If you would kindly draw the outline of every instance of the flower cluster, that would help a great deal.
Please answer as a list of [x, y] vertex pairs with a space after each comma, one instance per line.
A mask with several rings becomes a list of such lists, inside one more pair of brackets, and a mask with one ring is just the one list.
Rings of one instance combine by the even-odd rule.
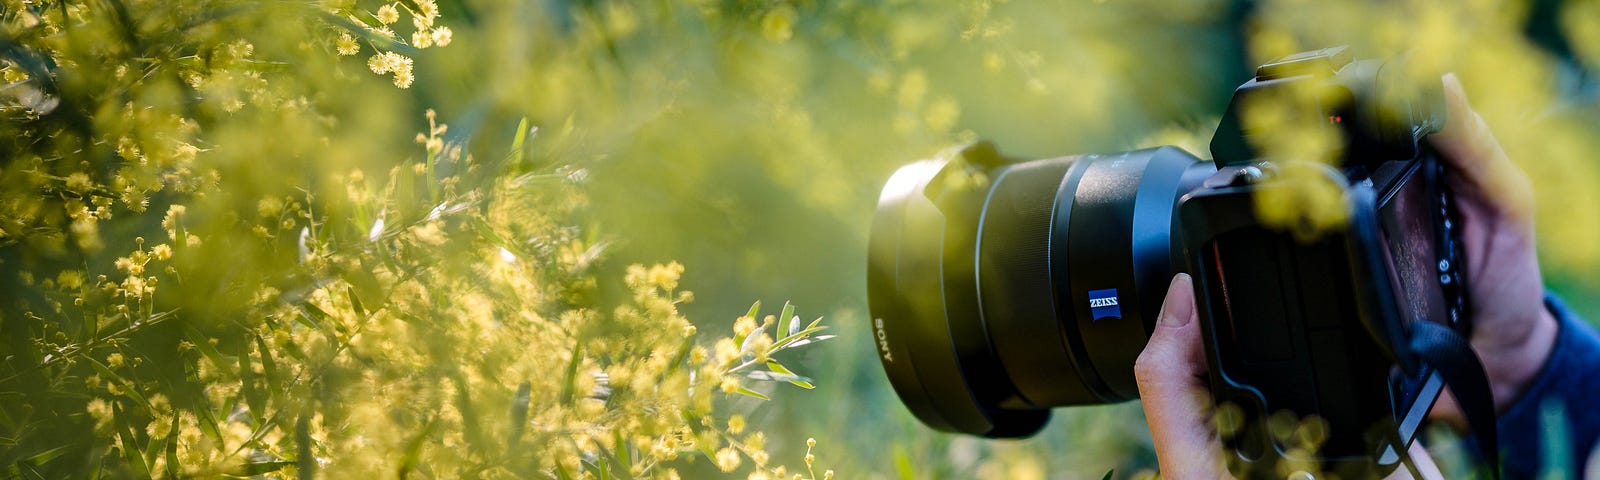
[[[341, 31], [334, 40], [335, 52], [341, 56], [358, 55], [361, 51], [361, 42], [357, 39], [358, 34], [367, 39], [370, 46], [375, 52], [368, 60], [367, 65], [372, 72], [381, 75], [393, 74], [393, 84], [400, 88], [409, 88], [415, 80], [412, 58], [396, 51], [401, 48], [424, 49], [435, 46], [446, 47], [452, 42], [453, 32], [449, 27], [438, 23], [440, 12], [436, 0], [404, 0], [396, 2], [383, 3], [374, 10], [364, 10], [351, 6], [333, 9], [332, 14], [340, 15], [352, 25], [359, 27], [356, 31]], [[411, 18], [412, 34], [407, 38], [396, 32], [395, 27], [401, 20], [403, 9]]]
[[[525, 160], [536, 131], [525, 120], [504, 161], [482, 162], [430, 109], [415, 147], [391, 129], [365, 128], [397, 110], [378, 100], [333, 93], [370, 79], [344, 76], [342, 58], [372, 48], [368, 67], [406, 88], [416, 80], [412, 52], [453, 42], [433, 0], [404, 0], [367, 10], [349, 2], [243, 4], [201, 0], [120, 10], [81, 3], [4, 0], [0, 135], [0, 289], [9, 293], [0, 310], [10, 335], [0, 350], [0, 390], [17, 394], [0, 403], [9, 442], [0, 448], [11, 468], [48, 478], [261, 476], [271, 478], [425, 474], [450, 477], [682, 477], [679, 469], [715, 469], [720, 449], [735, 448], [759, 470], [771, 473], [763, 435], [728, 417], [739, 403], [785, 383], [812, 389], [811, 381], [779, 363], [787, 350], [827, 339], [820, 321], [801, 326], [792, 306], [758, 332], [720, 339], [701, 333], [677, 310], [694, 295], [679, 286], [684, 266], [674, 263], [610, 272], [604, 260], [607, 242], [578, 220], [587, 170], [563, 163]], [[350, 151], [400, 162], [351, 162]], [[404, 15], [411, 19], [409, 40], [393, 32]], [[712, 349], [728, 342], [743, 348], [713, 358]]]

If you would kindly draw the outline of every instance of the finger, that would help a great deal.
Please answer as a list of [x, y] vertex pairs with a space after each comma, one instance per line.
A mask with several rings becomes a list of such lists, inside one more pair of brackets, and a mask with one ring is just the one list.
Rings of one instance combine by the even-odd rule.
[[1409, 468], [1402, 466], [1391, 473], [1385, 480], [1428, 480], [1443, 479], [1444, 477], [1431, 456], [1419, 441], [1413, 441], [1408, 450], [1408, 454], [1420, 477], [1412, 472]]
[[1146, 346], [1136, 362], [1135, 371], [1141, 402], [1147, 417], [1163, 478], [1225, 478], [1226, 472], [1222, 464], [1221, 444], [1210, 422], [1212, 404], [1204, 378], [1206, 365], [1197, 316], [1192, 281], [1188, 275], [1178, 274], [1171, 283], [1156, 325]]
[[1460, 80], [1453, 72], [1442, 77], [1446, 109], [1446, 121], [1442, 130], [1429, 137], [1431, 142], [1443, 155], [1443, 160], [1451, 169], [1453, 183], [1458, 186], [1457, 196], [1480, 197], [1485, 205], [1519, 220], [1532, 223], [1533, 201], [1531, 185], [1525, 174], [1510, 160], [1482, 117], [1472, 109]]

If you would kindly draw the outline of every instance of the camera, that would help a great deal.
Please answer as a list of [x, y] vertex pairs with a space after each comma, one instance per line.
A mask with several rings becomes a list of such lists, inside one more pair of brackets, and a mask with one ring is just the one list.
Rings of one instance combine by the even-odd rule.
[[[1211, 162], [1173, 146], [1025, 161], [1006, 157], [986, 141], [898, 169], [883, 188], [870, 234], [868, 288], [872, 332], [881, 362], [898, 397], [920, 421], [937, 430], [993, 437], [1021, 437], [1042, 429], [1052, 407], [1120, 402], [1138, 397], [1133, 367], [1151, 332], [1169, 281], [1179, 271], [1192, 275], [1213, 399], [1240, 420], [1221, 432], [1233, 473], [1251, 477], [1277, 469], [1288, 460], [1352, 478], [1379, 475], [1395, 469], [1452, 372], [1459, 378], [1483, 379], [1477, 359], [1445, 363], [1418, 341], [1419, 331], [1438, 332], [1460, 345], [1470, 328], [1456, 213], [1447, 181], [1449, 171], [1424, 138], [1443, 126], [1443, 100], [1438, 88], [1412, 88], [1401, 62], [1354, 58], [1345, 47], [1294, 54], [1260, 66], [1235, 92], [1210, 143]], [[1304, 149], [1263, 148], [1290, 126], [1328, 140]], [[1284, 429], [1313, 418], [1323, 427], [1311, 442]], [[1250, 118], [1251, 109], [1289, 102], [1277, 122]]]

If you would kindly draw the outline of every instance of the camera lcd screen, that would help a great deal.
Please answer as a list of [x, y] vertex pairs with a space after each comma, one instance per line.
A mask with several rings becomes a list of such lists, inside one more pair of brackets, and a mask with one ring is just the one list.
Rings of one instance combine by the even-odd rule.
[[[1391, 188], [1387, 189], [1391, 195], [1381, 200], [1378, 210], [1384, 254], [1389, 257], [1390, 273], [1401, 322], [1428, 321], [1450, 325], [1454, 323], [1449, 317], [1450, 310], [1441, 283], [1450, 279], [1441, 276], [1440, 251], [1445, 248], [1439, 240], [1440, 205], [1433, 201], [1438, 193], [1422, 162], [1412, 162]], [[1405, 376], [1396, 368], [1392, 371], [1391, 389], [1397, 404], [1397, 412], [1409, 412], [1429, 387], [1432, 369], [1424, 365], [1415, 375]], [[1414, 428], [1420, 418], [1408, 418], [1402, 423]]]
[[1448, 305], [1440, 283], [1449, 281], [1449, 277], [1441, 277], [1438, 232], [1438, 208], [1433, 201], [1434, 192], [1421, 168], [1414, 168], [1400, 179], [1398, 187], [1379, 206], [1382, 236], [1393, 267], [1392, 276], [1403, 322], [1423, 320], [1450, 325]]

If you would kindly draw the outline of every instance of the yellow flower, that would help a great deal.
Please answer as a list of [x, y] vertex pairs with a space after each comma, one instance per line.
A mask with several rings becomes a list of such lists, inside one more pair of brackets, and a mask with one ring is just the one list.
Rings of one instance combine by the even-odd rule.
[[435, 18], [439, 15], [437, 3], [433, 0], [417, 0], [415, 3], [419, 10], [414, 12], [415, 16], [413, 20], [418, 24], [419, 28], [432, 27]]
[[736, 450], [730, 447], [724, 447], [716, 452], [715, 458], [717, 467], [724, 472], [730, 472], [737, 468], [741, 462], [741, 458]]
[[393, 24], [399, 20], [399, 12], [393, 3], [381, 6], [375, 14], [375, 18], [380, 22], [385, 25]]
[[762, 35], [769, 40], [777, 42], [785, 41], [792, 37], [794, 25], [797, 15], [793, 7], [788, 5], [782, 5], [767, 12], [762, 21]]
[[742, 316], [735, 320], [734, 331], [737, 336], [746, 336], [753, 332], [757, 327], [755, 319], [749, 316]]
[[359, 53], [359, 45], [356, 39], [347, 32], [342, 32], [335, 43], [337, 54], [341, 56], [349, 56]]
[[734, 414], [728, 420], [728, 429], [729, 433], [734, 434], [742, 433], [746, 425], [745, 419], [742, 415]]
[[448, 26], [441, 26], [432, 30], [432, 40], [435, 45], [442, 47], [447, 46], [451, 43], [453, 32]]

